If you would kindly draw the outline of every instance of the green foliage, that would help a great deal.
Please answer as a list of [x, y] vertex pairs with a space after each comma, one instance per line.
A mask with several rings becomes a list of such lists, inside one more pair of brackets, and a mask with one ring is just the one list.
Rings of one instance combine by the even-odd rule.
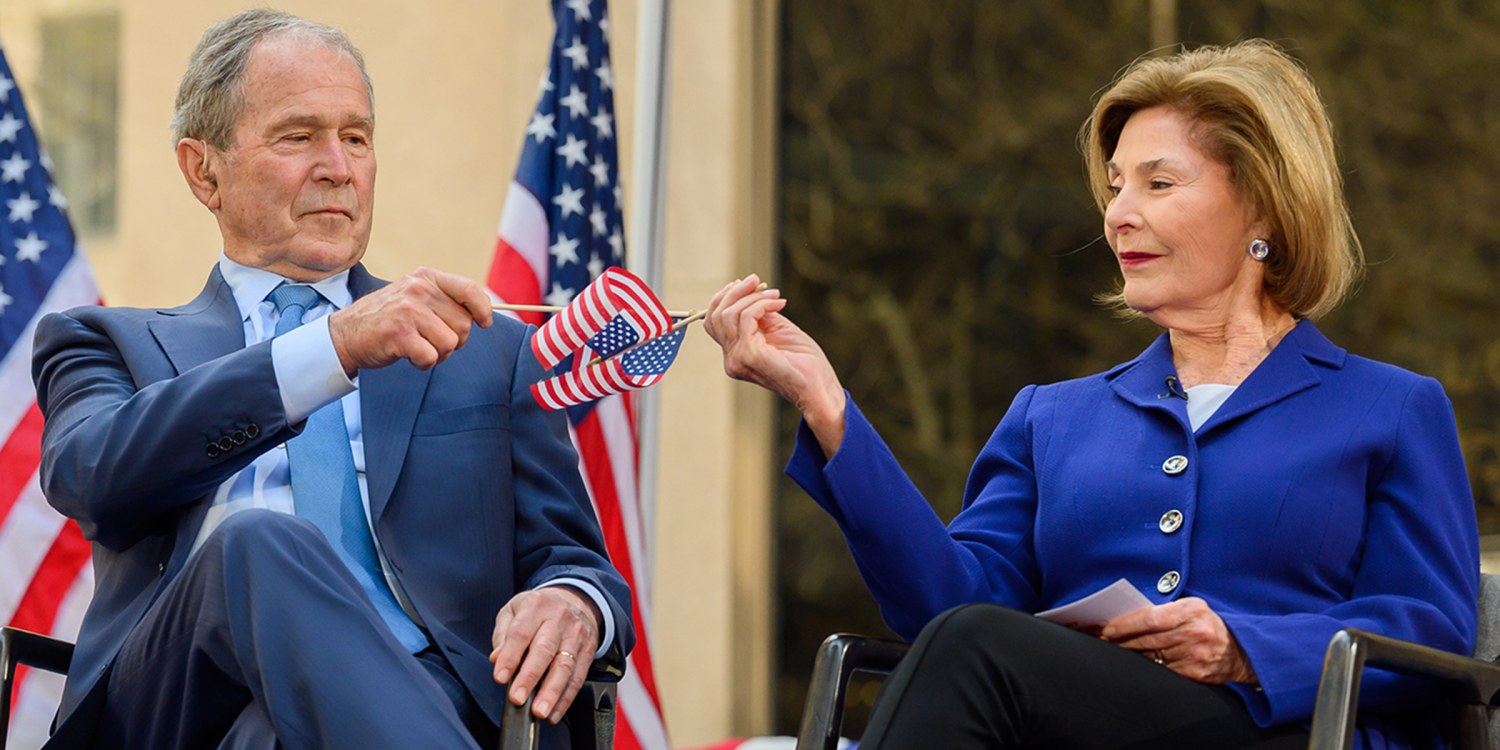
[[[851, 391], [943, 519], [956, 513], [969, 464], [1021, 386], [1093, 373], [1135, 355], [1158, 331], [1148, 322], [1123, 323], [1091, 300], [1114, 285], [1117, 274], [1084, 182], [1076, 135], [1096, 93], [1134, 58], [1150, 50], [1151, 10], [1171, 6], [1160, 2], [1057, 3], [980, 0], [821, 0], [783, 3], [780, 285], [792, 303], [788, 313], [822, 343]], [[1280, 2], [1193, 3], [1176, 11], [1180, 38], [1190, 43], [1221, 43], [1258, 36], [1276, 40], [1304, 62], [1323, 91], [1333, 117], [1356, 223], [1372, 266], [1358, 296], [1319, 324], [1336, 342], [1354, 352], [1440, 378], [1456, 407], [1483, 530], [1500, 533], [1500, 335], [1500, 148], [1500, 4], [1453, 1]], [[787, 481], [779, 498], [781, 623], [777, 729], [794, 732], [812, 654], [821, 637], [836, 630], [882, 632], [877, 615], [832, 522]], [[797, 415], [784, 410], [781, 432], [789, 449]]]

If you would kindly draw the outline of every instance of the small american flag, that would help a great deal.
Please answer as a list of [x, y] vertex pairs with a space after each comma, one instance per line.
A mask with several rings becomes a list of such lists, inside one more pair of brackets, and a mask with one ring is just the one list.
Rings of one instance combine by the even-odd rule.
[[[38, 483], [42, 421], [30, 376], [32, 341], [36, 321], [46, 313], [99, 302], [99, 294], [87, 262], [79, 252], [65, 211], [67, 203], [50, 178], [50, 165], [31, 126], [16, 81], [0, 47], [0, 622], [20, 628], [74, 639], [92, 592], [92, 568], [88, 564], [90, 551], [76, 524], [63, 518], [47, 504]], [[61, 677], [18, 670], [9, 742], [11, 748], [35, 748], [44, 741], [61, 692]]]
[[[609, 55], [609, 20], [604, 0], [552, 0], [555, 28], [548, 66], [541, 79], [538, 103], [525, 131], [519, 163], [502, 210], [498, 239], [488, 278], [488, 287], [501, 303], [566, 305], [607, 268], [622, 266], [625, 255], [613, 101], [614, 78]], [[632, 587], [632, 616], [638, 638], [619, 688], [620, 715], [615, 740], [618, 750], [670, 750], [652, 663], [650, 552], [638, 494], [635, 404], [628, 391], [567, 408], [572, 436], [580, 458], [580, 465], [614, 565]], [[540, 325], [544, 318], [538, 313], [522, 313], [521, 319]]]

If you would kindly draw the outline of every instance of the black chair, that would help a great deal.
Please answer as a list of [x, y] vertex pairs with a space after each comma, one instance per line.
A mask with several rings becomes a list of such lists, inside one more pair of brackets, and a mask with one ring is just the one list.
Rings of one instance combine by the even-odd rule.
[[[69, 642], [10, 627], [0, 628], [0, 695], [0, 750], [7, 746], [12, 691], [16, 668], [19, 664], [61, 674], [67, 674], [74, 648]], [[616, 684], [624, 673], [615, 666], [597, 663], [590, 669], [589, 680], [580, 691], [567, 712], [574, 750], [604, 750], [613, 747], [614, 717], [616, 702]], [[539, 738], [539, 724], [530, 713], [531, 702], [529, 698], [524, 706], [507, 705], [503, 720], [500, 750], [535, 750]]]
[[1313, 716], [1311, 750], [1343, 750], [1351, 747], [1363, 667], [1368, 666], [1433, 678], [1451, 686], [1451, 702], [1459, 717], [1455, 747], [1465, 750], [1500, 749], [1500, 713], [1494, 710], [1500, 697], [1500, 664], [1495, 663], [1500, 653], [1500, 575], [1481, 575], [1478, 639], [1473, 657], [1465, 657], [1351, 628], [1336, 633], [1327, 650]]
[[71, 661], [74, 648], [71, 643], [15, 628], [5, 627], [0, 629], [0, 750], [7, 746], [13, 685], [16, 671], [19, 665], [65, 674]]
[[850, 679], [855, 672], [889, 675], [911, 647], [906, 643], [847, 634], [833, 634], [824, 641], [817, 654], [796, 744], [796, 750], [836, 750], [839, 738]]

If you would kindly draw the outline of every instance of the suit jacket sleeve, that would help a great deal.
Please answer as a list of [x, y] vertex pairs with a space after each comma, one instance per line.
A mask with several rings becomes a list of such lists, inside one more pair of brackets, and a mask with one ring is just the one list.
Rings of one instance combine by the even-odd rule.
[[519, 589], [530, 589], [555, 578], [572, 577], [592, 582], [609, 602], [611, 611], [603, 615], [614, 618], [615, 647], [621, 656], [633, 647], [634, 635], [631, 619], [631, 594], [623, 579], [609, 561], [592, 508], [578, 471], [578, 457], [571, 446], [565, 412], [543, 410], [530, 393], [530, 385], [543, 379], [545, 373], [530, 350], [529, 336], [521, 337], [510, 399], [515, 449], [512, 454], [517, 512], [516, 565]]
[[994, 602], [1026, 611], [1038, 610], [1037, 582], [1039, 574], [1031, 536], [1037, 501], [1026, 416], [1036, 389], [1032, 385], [1020, 392], [972, 469], [962, 512], [947, 528], [900, 467], [891, 452], [851, 399], [847, 401], [845, 437], [837, 453], [826, 464], [817, 442], [803, 423], [786, 472], [837, 520], [864, 579], [878, 603], [886, 623], [900, 636], [911, 641], [933, 617], [951, 607], [977, 601]]
[[[1321, 669], [1321, 655], [1338, 629], [1357, 628], [1462, 654], [1472, 653], [1477, 631], [1478, 570], [1475, 566], [1477, 534], [1473, 503], [1457, 435], [1452, 407], [1438, 382], [1430, 378], [1415, 379], [1403, 398], [1394, 400], [1400, 411], [1370, 420], [1390, 432], [1388, 461], [1368, 493], [1362, 555], [1349, 599], [1321, 611], [1278, 615], [1220, 612], [1252, 663], [1261, 685], [1234, 685], [1261, 726], [1310, 719]], [[1361, 707], [1398, 709], [1410, 707], [1414, 679], [1371, 668], [1361, 682]]]
[[[145, 326], [111, 326], [94, 309], [48, 315], [38, 322], [33, 370], [39, 406], [45, 416], [40, 476], [43, 493], [60, 512], [77, 521], [86, 537], [111, 549], [122, 550], [152, 531], [159, 520], [198, 500], [266, 450], [294, 434], [286, 421], [272, 368], [269, 342], [241, 349], [179, 373], [136, 371], [123, 353], [130, 345], [157, 349]], [[232, 449], [210, 457], [206, 444], [226, 438], [243, 438]], [[142, 340], [119, 343], [116, 336], [135, 336]]]

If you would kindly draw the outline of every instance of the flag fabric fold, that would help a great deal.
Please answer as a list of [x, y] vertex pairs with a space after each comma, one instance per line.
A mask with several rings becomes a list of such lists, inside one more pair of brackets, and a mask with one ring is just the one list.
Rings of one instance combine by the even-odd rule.
[[[47, 504], [39, 485], [40, 445], [43, 422], [30, 376], [32, 341], [36, 323], [44, 314], [99, 302], [99, 294], [89, 266], [76, 245], [74, 232], [65, 211], [67, 204], [50, 177], [50, 165], [32, 127], [16, 81], [0, 47], [0, 623], [73, 640], [94, 588], [89, 545], [75, 523], [62, 517]], [[45, 740], [63, 687], [61, 676], [21, 669], [16, 676], [9, 741], [11, 748], [39, 747]]]
[[[672, 322], [644, 284], [624, 272], [624, 242], [609, 43], [609, 21], [605, 0], [553, 0], [555, 30], [547, 70], [541, 78], [537, 105], [525, 130], [519, 162], [502, 209], [498, 237], [486, 284], [499, 303], [568, 306], [598, 278], [613, 278], [615, 311], [583, 307], [574, 318], [575, 327], [557, 321], [543, 341], [532, 340], [538, 357], [558, 378], [578, 380], [579, 393], [604, 393], [604, 380], [593, 380], [589, 391], [581, 391], [591, 358], [582, 352], [612, 351], [599, 374], [646, 383], [669, 347], [674, 355], [681, 331], [662, 337]], [[632, 589], [631, 614], [638, 638], [620, 685], [615, 745], [618, 750], [669, 750], [652, 660], [649, 535], [638, 492], [638, 458], [634, 392], [612, 392], [602, 398], [555, 401], [565, 406], [580, 468], [612, 560]], [[517, 317], [545, 328], [543, 315], [527, 312]], [[631, 347], [655, 337], [660, 343]]]

